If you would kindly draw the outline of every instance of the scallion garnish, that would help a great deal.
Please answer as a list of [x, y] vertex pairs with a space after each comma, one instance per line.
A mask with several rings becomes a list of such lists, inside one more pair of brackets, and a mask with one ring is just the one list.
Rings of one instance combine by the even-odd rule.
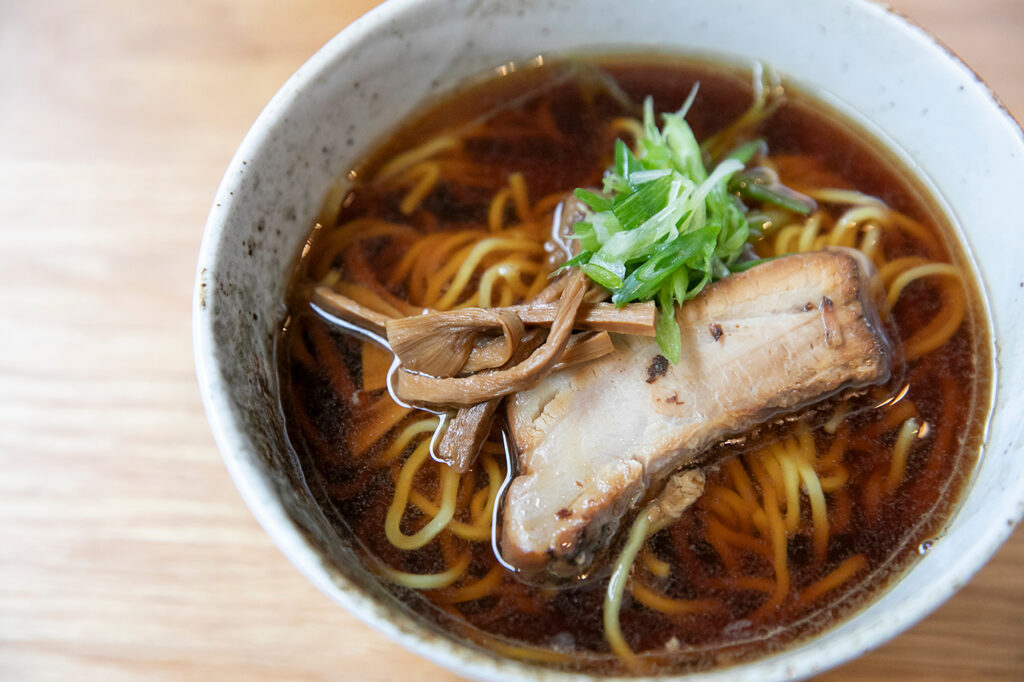
[[769, 168], [760, 167], [747, 170], [734, 176], [730, 181], [728, 186], [729, 190], [744, 198], [773, 204], [802, 215], [808, 215], [816, 210], [817, 204], [813, 199], [781, 184], [777, 174]]
[[745, 145], [708, 173], [701, 150], [684, 116], [694, 92], [681, 111], [662, 115], [663, 127], [657, 127], [651, 97], [644, 104], [644, 137], [639, 141], [636, 155], [621, 139], [616, 142], [614, 164], [605, 175], [602, 194], [577, 189], [576, 196], [595, 212], [574, 226], [575, 237], [580, 240], [581, 252], [565, 266], [579, 265], [594, 281], [612, 291], [612, 301], [619, 305], [656, 298], [660, 307], [657, 339], [664, 355], [675, 364], [681, 359], [681, 339], [674, 315], [675, 305], [693, 297], [709, 282], [727, 275], [740, 257], [749, 232], [743, 205], [728, 191], [729, 180], [742, 169], [763, 143]]

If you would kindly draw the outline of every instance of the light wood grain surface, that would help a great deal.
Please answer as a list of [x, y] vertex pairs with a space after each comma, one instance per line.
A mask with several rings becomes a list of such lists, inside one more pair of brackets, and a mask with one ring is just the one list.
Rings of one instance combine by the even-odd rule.
[[[190, 344], [190, 299], [194, 265], [208, 207], [225, 166], [252, 120], [284, 80], [328, 38], [376, 4], [373, 0], [176, 0], [58, 0], [47, 2], [0, 0], [0, 549], [0, 680], [451, 680], [457, 678], [397, 647], [341, 610], [306, 582], [267, 539], [238, 496], [215, 449], [198, 397]], [[1019, 531], [969, 586], [921, 624], [879, 650], [823, 677], [832, 681], [870, 679], [1022, 679], [1024, 672], [1024, 535]], [[1020, 119], [1024, 114], [1024, 3], [1017, 0], [901, 0], [895, 4], [972, 64]]]

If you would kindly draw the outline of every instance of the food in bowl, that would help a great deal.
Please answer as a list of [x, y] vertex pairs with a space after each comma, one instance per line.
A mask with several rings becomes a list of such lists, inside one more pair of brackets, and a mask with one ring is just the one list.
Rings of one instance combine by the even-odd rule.
[[356, 538], [364, 560], [408, 606], [447, 632], [504, 655], [587, 672], [687, 671], [756, 658], [821, 632], [872, 600], [926, 548], [950, 515], [976, 461], [991, 381], [987, 323], [947, 219], [917, 182], [882, 146], [809, 94], [787, 89], [764, 72], [742, 73], [721, 64], [632, 56], [557, 61], [495, 75], [442, 100], [400, 130], [332, 189], [295, 271], [279, 346], [282, 400], [289, 432], [308, 484], [329, 518]]

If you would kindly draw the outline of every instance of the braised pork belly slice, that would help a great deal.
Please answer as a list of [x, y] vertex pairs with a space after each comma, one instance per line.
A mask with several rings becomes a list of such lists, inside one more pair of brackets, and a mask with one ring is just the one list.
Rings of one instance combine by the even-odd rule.
[[651, 338], [613, 335], [616, 351], [587, 364], [551, 374], [534, 387], [508, 399], [508, 422], [519, 455], [519, 474], [510, 485], [504, 505], [501, 545], [503, 557], [526, 573], [546, 572], [558, 576], [581, 575], [614, 537], [632, 507], [662, 485], [670, 474], [695, 462], [706, 449], [780, 415], [795, 412], [846, 389], [885, 382], [890, 375], [891, 351], [869, 296], [868, 261], [849, 251], [837, 250], [786, 256], [720, 280], [676, 311], [683, 347], [681, 363], [672, 366], [660, 353], [657, 343]]

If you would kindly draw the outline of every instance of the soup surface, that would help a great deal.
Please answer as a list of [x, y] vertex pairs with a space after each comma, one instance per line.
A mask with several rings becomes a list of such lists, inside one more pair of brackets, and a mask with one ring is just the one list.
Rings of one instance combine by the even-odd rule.
[[[313, 492], [344, 538], [353, 538], [366, 561], [407, 605], [448, 632], [503, 654], [567, 669], [601, 672], [702, 669], [761, 656], [832, 626], [876, 596], [937, 538], [975, 464], [989, 396], [989, 340], [974, 289], [947, 224], [914, 181], [861, 133], [800, 92], [778, 93], [749, 125], [732, 126], [752, 105], [751, 76], [718, 66], [661, 59], [619, 58], [550, 64], [483, 82], [437, 104], [397, 133], [332, 192], [295, 273], [279, 348], [282, 398], [291, 441]], [[705, 455], [706, 492], [681, 519], [646, 540], [632, 568], [618, 617], [630, 657], [615, 653], [606, 626], [607, 570], [571, 585], [532, 584], [513, 573], [495, 555], [494, 529], [509, 463], [499, 420], [470, 472], [457, 476], [428, 456], [437, 414], [401, 407], [389, 395], [384, 379], [392, 357], [372, 338], [339, 324], [310, 303], [313, 286], [324, 285], [388, 316], [414, 315], [425, 308], [506, 305], [528, 300], [544, 287], [557, 260], [551, 253], [552, 222], [559, 204], [576, 187], [599, 187], [617, 138], [634, 144], [640, 102], [652, 95], [656, 112], [677, 110], [699, 80], [699, 92], [686, 118], [708, 155], [756, 138], [764, 140], [759, 164], [776, 170], [782, 182], [817, 199], [817, 209], [810, 217], [746, 201], [760, 222], [751, 247], [762, 257], [842, 245], [862, 249], [878, 267], [876, 279], [892, 305], [888, 323], [906, 360], [891, 381], [850, 402], [833, 400], [814, 413]], [[455, 484], [454, 511], [445, 519], [444, 487]]]

